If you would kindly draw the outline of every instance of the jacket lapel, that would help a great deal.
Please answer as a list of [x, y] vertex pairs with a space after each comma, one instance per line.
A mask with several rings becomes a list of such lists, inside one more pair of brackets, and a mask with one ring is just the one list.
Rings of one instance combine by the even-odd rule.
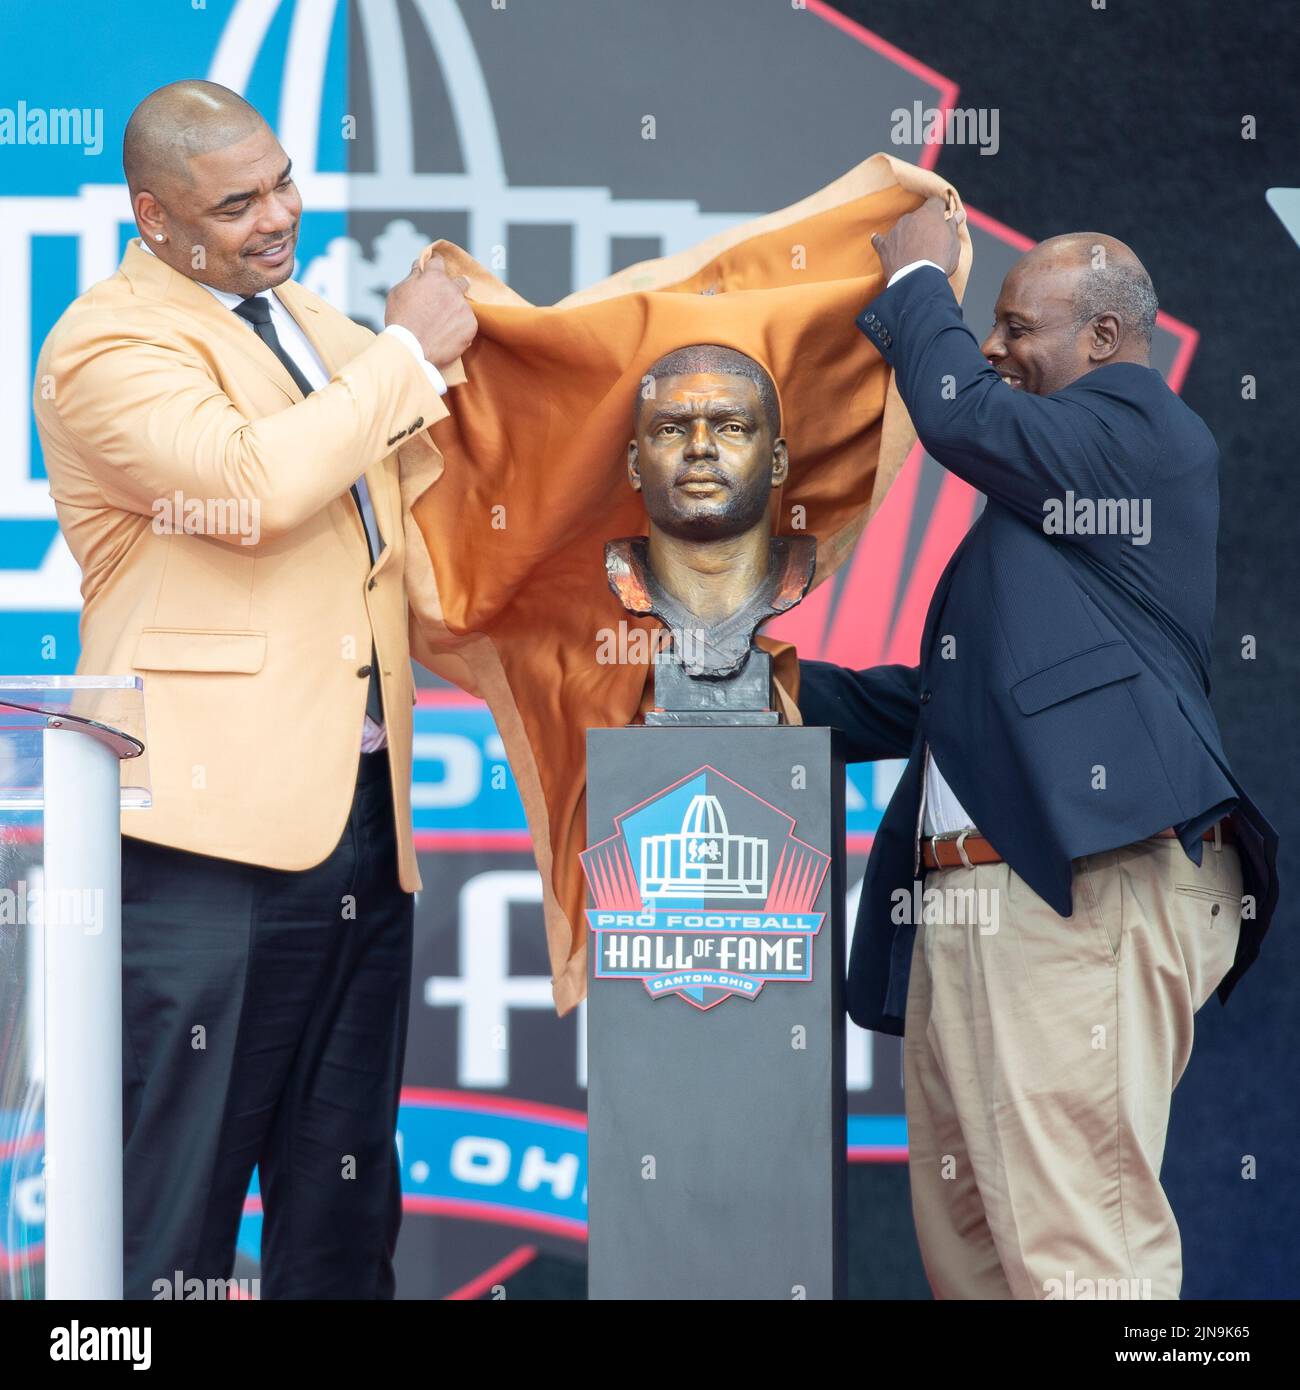
[[[126, 248], [121, 269], [137, 294], [173, 305], [202, 324], [206, 334], [239, 355], [279, 390], [286, 404], [296, 404], [304, 398], [281, 361], [202, 285], [179, 273], [131, 240]], [[332, 375], [345, 361], [346, 352], [331, 331], [330, 319], [292, 279], [274, 290], [322, 361], [328, 375]], [[364, 474], [384, 546], [374, 568], [384, 566], [399, 532], [397, 464], [395, 454], [368, 467]], [[362, 541], [365, 533], [359, 514], [355, 519]]]
[[[273, 291], [294, 319], [319, 357], [328, 375], [332, 376], [346, 361], [343, 350], [334, 338], [329, 319], [295, 281], [289, 280]], [[372, 572], [377, 571], [386, 564], [397, 536], [399, 491], [396, 456], [391, 454], [366, 468], [364, 475], [383, 545]]]
[[137, 294], [175, 307], [202, 324], [206, 335], [241, 357], [277, 388], [288, 404], [297, 403], [302, 397], [290, 375], [276, 356], [202, 285], [177, 272], [156, 256], [143, 250], [133, 238], [127, 245], [121, 269]]

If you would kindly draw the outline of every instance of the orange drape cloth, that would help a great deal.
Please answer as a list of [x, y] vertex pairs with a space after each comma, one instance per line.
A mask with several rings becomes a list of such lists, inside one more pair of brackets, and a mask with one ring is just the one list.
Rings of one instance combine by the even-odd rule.
[[[914, 434], [884, 361], [855, 326], [854, 318], [884, 284], [870, 238], [935, 193], [960, 206], [954, 190], [935, 175], [879, 153], [809, 198], [674, 255], [638, 264], [549, 308], [530, 305], [450, 242], [434, 243], [453, 274], [467, 275], [480, 329], [449, 396], [451, 415], [402, 452], [413, 651], [419, 661], [489, 702], [524, 802], [542, 879], [555, 1002], [561, 1014], [581, 1000], [587, 987], [585, 893], [578, 855], [585, 846], [585, 733], [588, 728], [635, 723], [648, 701], [649, 666], [599, 660], [614, 634], [657, 626], [624, 611], [605, 583], [604, 541], [647, 531], [640, 497], [628, 485], [625, 463], [633, 406], [645, 369], [665, 352], [693, 343], [716, 343], [746, 352], [768, 368], [780, 393], [790, 478], [773, 503], [774, 530], [817, 537], [819, 584], [845, 559], [914, 444]], [[773, 642], [789, 714], [798, 678], [793, 651]], [[971, 259], [965, 225], [954, 291], [963, 293]]]

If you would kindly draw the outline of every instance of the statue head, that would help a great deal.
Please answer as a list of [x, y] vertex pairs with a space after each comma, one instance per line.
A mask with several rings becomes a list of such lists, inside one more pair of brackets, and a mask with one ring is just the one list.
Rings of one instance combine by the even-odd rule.
[[733, 349], [707, 344], [682, 347], [657, 360], [644, 375], [652, 387], [637, 394], [633, 418], [633, 437], [628, 447], [627, 466], [631, 487], [642, 492], [651, 526], [684, 541], [711, 541], [742, 535], [760, 527], [767, 530], [771, 491], [785, 482], [788, 471], [786, 441], [780, 437], [780, 409], [776, 390], [768, 373], [753, 359]]

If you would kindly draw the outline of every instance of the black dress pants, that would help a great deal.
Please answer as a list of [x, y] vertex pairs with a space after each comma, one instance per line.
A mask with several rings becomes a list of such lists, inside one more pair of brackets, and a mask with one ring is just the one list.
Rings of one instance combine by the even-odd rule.
[[394, 1136], [406, 1040], [412, 955], [413, 896], [400, 890], [387, 752], [363, 754], [350, 816], [338, 845], [324, 863], [302, 872], [272, 870], [123, 838], [124, 1296], [151, 1300], [157, 1281], [228, 1279], [233, 1269], [237, 1231], [252, 1171], [258, 1166], [264, 1217], [260, 1294], [267, 1299], [378, 1299], [394, 1297], [393, 1255], [401, 1219], [400, 1171]]

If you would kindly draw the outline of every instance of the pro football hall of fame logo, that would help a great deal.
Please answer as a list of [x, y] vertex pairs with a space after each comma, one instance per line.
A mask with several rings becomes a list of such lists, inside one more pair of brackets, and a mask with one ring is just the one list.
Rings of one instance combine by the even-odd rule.
[[581, 854], [584, 871], [595, 905], [586, 913], [595, 944], [595, 977], [638, 979], [654, 999], [675, 993], [700, 1010], [710, 1009], [733, 995], [753, 1000], [768, 982], [808, 982], [812, 977], [812, 946], [826, 913], [814, 911], [831, 857], [795, 836], [796, 819], [716, 769], [706, 764], [615, 818], [614, 833]]

